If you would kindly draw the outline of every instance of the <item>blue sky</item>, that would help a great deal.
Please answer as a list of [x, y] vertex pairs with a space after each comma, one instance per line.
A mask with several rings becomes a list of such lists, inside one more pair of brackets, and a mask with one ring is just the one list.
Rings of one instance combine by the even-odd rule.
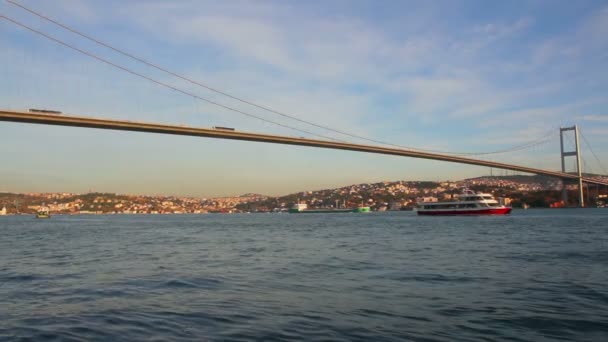
[[[321, 125], [404, 146], [445, 151], [482, 152], [499, 150], [536, 140], [552, 132], [552, 140], [528, 150], [482, 158], [555, 170], [559, 169], [559, 126], [578, 124], [599, 159], [606, 165], [608, 134], [608, 4], [604, 1], [221, 1], [24, 1], [20, 3], [112, 45], [208, 85], [234, 95]], [[350, 152], [184, 137], [4, 123], [0, 124], [0, 191], [31, 192], [54, 191], [85, 192], [90, 190], [124, 193], [189, 195], [202, 197], [230, 195], [252, 192], [275, 195], [299, 191], [386, 180], [453, 180], [489, 174], [488, 168]], [[4, 20], [0, 21], [0, 107], [14, 109], [41, 107], [82, 115], [198, 126], [230, 126], [240, 130], [300, 136], [305, 134], [259, 121], [180, 94], [110, 67], [33, 34]], [[322, 135], [366, 143], [267, 113], [163, 74], [83, 39], [2, 1], [0, 13], [124, 66], [203, 97], [279, 122]], [[583, 151], [587, 170], [601, 173], [602, 167], [587, 149]]]

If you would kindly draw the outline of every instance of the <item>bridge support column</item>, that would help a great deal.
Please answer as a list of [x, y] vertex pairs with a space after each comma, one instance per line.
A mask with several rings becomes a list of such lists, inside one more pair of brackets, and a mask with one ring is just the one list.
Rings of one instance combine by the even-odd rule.
[[[565, 157], [570, 156], [576, 156], [576, 163], [578, 180], [579, 200], [579, 207], [584, 207], [585, 205], [583, 190], [582, 172], [581, 163], [579, 137], [578, 133], [578, 129], [576, 125], [570, 127], [564, 127], [560, 128], [560, 138], [561, 156], [561, 160], [562, 172], [566, 173], [565, 161]], [[566, 131], [574, 131], [575, 139], [575, 151], [571, 151], [567, 152], [564, 151], [563, 132]], [[562, 198], [567, 200], [567, 193], [564, 186], [563, 191]]]
[[583, 190], [582, 171], [581, 162], [580, 149], [579, 138], [578, 129], [576, 125], [574, 126], [575, 132], [575, 139], [577, 163], [578, 178], [579, 188], [579, 203], [580, 207], [585, 207], [585, 204]]
[[567, 205], [568, 201], [567, 184], [566, 185], [567, 180], [566, 179], [562, 179], [562, 193], [561, 198], [564, 205]]

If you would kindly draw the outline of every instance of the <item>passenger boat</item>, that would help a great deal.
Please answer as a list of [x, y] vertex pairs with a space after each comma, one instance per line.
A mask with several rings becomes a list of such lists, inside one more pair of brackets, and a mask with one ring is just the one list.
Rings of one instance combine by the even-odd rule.
[[512, 210], [512, 208], [500, 204], [491, 194], [483, 193], [476, 193], [468, 189], [464, 189], [462, 194], [459, 194], [457, 200], [446, 202], [419, 202], [416, 210], [419, 215], [508, 215]]
[[48, 208], [44, 207], [40, 207], [37, 212], [36, 214], [36, 218], [50, 218], [50, 212]]

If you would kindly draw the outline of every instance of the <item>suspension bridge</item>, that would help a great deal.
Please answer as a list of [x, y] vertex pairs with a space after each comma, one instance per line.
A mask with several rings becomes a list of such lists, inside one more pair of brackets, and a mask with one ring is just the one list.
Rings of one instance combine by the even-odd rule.
[[[586, 176], [582, 171], [578, 128], [574, 126], [560, 128], [561, 158], [562, 170], [557, 171], [473, 158], [464, 155], [476, 155], [472, 153], [452, 153], [410, 148], [364, 137], [313, 122], [245, 100], [202, 83], [136, 56], [59, 22], [14, 1], [7, 2], [40, 18], [91, 42], [160, 72], [242, 103], [288, 119], [353, 138], [365, 140], [374, 144], [358, 144], [340, 140], [271, 120], [231, 106], [201, 96], [191, 90], [175, 86], [102, 57], [90, 51], [85, 50], [17, 20], [3, 15], [0, 18], [7, 22], [73, 51], [118, 70], [199, 101], [203, 101], [230, 111], [303, 133], [321, 138], [317, 139], [281, 135], [263, 134], [223, 129], [203, 128], [147, 122], [140, 122], [91, 117], [80, 115], [68, 115], [60, 112], [48, 113], [36, 111], [0, 109], [0, 121], [114, 130], [193, 136], [209, 138], [280, 144], [353, 151], [433, 160], [494, 168], [553, 177], [562, 180], [564, 201], [566, 201], [566, 184], [578, 182], [579, 206], [584, 207], [583, 184], [590, 184], [608, 186], [608, 178]], [[563, 133], [574, 130], [575, 140], [575, 151], [564, 151]], [[576, 172], [566, 172], [565, 157], [576, 157]], [[510, 152], [531, 147], [535, 144], [526, 144], [513, 149], [486, 153]]]
[[[286, 136], [252, 133], [220, 129], [200, 128], [163, 124], [104, 119], [80, 116], [19, 111], [0, 110], [0, 121], [91, 128], [178, 135], [257, 142], [302, 146], [343, 150], [418, 158], [489, 167], [547, 176], [558, 178], [565, 182], [574, 180], [579, 182], [579, 200], [580, 206], [584, 206], [582, 183], [608, 186], [608, 181], [587, 177], [583, 177], [580, 168], [577, 174], [532, 168], [523, 166], [457, 156], [387, 147], [339, 142], [335, 141], [301, 138]], [[562, 157], [573, 155], [578, 157], [580, 152], [566, 152], [562, 150]]]

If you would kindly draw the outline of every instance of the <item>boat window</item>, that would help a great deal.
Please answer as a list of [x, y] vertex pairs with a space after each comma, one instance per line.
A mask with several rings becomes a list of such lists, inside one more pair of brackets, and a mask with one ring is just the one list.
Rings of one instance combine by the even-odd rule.
[[491, 200], [494, 198], [491, 196], [484, 196], [482, 197], [486, 200]]
[[471, 196], [469, 197], [465, 197], [464, 201], [477, 201], [482, 200], [482, 197], [478, 196]]

